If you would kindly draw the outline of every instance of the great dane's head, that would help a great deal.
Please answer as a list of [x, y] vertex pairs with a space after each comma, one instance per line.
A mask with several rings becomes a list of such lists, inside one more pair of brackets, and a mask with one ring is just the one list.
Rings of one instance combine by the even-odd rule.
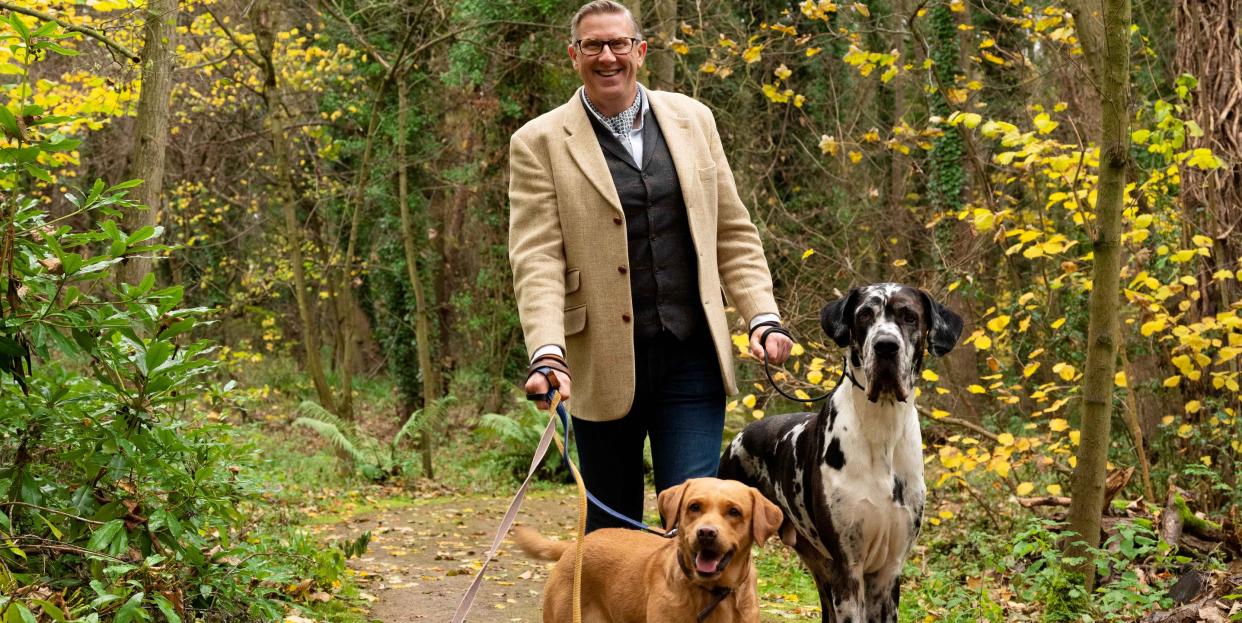
[[821, 326], [839, 347], [849, 347], [851, 364], [862, 372], [865, 379], [858, 379], [866, 389], [868, 399], [873, 402], [883, 398], [904, 402], [912, 395], [916, 375], [921, 370], [924, 350], [940, 357], [953, 349], [961, 334], [963, 323], [960, 317], [934, 300], [926, 292], [899, 284], [883, 283], [854, 288], [844, 297], [828, 303], [821, 311]]

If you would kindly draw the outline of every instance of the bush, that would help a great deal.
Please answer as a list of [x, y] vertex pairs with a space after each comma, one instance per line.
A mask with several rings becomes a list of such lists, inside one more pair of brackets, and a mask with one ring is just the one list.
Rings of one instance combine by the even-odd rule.
[[[165, 251], [155, 243], [161, 228], [124, 232], [116, 225], [123, 211], [144, 209], [125, 197], [138, 180], [109, 187], [98, 181], [88, 190], [63, 195], [72, 212], [55, 219], [45, 208], [49, 155], [74, 149], [79, 142], [50, 130], [65, 122], [35, 105], [24, 105], [17, 115], [0, 104], [0, 217], [5, 235], [0, 255], [6, 293], [0, 309], [0, 620], [35, 622], [34, 611], [56, 621], [237, 620], [271, 620], [283, 616], [290, 581], [330, 584], [340, 578], [345, 557], [365, 547], [365, 541], [328, 549], [291, 534], [249, 534], [245, 509], [258, 491], [242, 474], [244, 459], [227, 426], [197, 412], [193, 398], [210, 393], [213, 343], [189, 335], [207, 320], [208, 309], [181, 309], [182, 287], [156, 288], [153, 274], [135, 285], [114, 283], [114, 269], [128, 258]], [[0, 19], [13, 32], [27, 62], [59, 50], [55, 23], [29, 28], [14, 14]], [[78, 230], [67, 223], [93, 223]]]

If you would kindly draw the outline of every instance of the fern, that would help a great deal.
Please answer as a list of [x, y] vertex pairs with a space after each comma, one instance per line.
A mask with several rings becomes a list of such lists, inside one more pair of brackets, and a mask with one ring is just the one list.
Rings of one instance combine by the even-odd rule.
[[394, 453], [402, 440], [407, 436], [412, 435], [415, 431], [419, 430], [422, 419], [423, 409], [418, 409], [413, 412], [395, 435], [391, 443], [391, 447]]
[[367, 458], [343, 432], [333, 423], [308, 417], [300, 417], [294, 420], [293, 425], [308, 428], [315, 431], [350, 458], [356, 465], [360, 467], [368, 462]]

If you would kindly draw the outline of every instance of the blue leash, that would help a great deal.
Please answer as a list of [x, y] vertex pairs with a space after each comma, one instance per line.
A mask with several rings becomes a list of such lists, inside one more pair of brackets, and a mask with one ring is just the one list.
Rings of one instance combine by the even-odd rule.
[[[584, 487], [589, 502], [612, 517], [621, 521], [633, 528], [663, 537], [670, 538], [676, 535], [676, 527], [666, 532], [648, 525], [616, 511], [598, 499]], [[569, 438], [571, 427], [571, 421], [563, 401], [557, 404], [557, 413], [561, 422], [565, 437], [565, 443], [562, 457], [567, 466], [572, 462], [569, 453]], [[556, 392], [555, 388], [550, 388], [545, 398], [551, 404]], [[547, 367], [536, 370], [546, 375], [553, 370]]]

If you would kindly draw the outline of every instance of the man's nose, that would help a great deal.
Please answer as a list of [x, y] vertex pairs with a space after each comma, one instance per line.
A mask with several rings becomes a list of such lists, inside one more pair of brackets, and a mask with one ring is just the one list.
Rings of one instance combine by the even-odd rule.
[[613, 53], [610, 45], [604, 45], [603, 49], [598, 56], [600, 61], [605, 62], [611, 62], [616, 60], [617, 56]]

